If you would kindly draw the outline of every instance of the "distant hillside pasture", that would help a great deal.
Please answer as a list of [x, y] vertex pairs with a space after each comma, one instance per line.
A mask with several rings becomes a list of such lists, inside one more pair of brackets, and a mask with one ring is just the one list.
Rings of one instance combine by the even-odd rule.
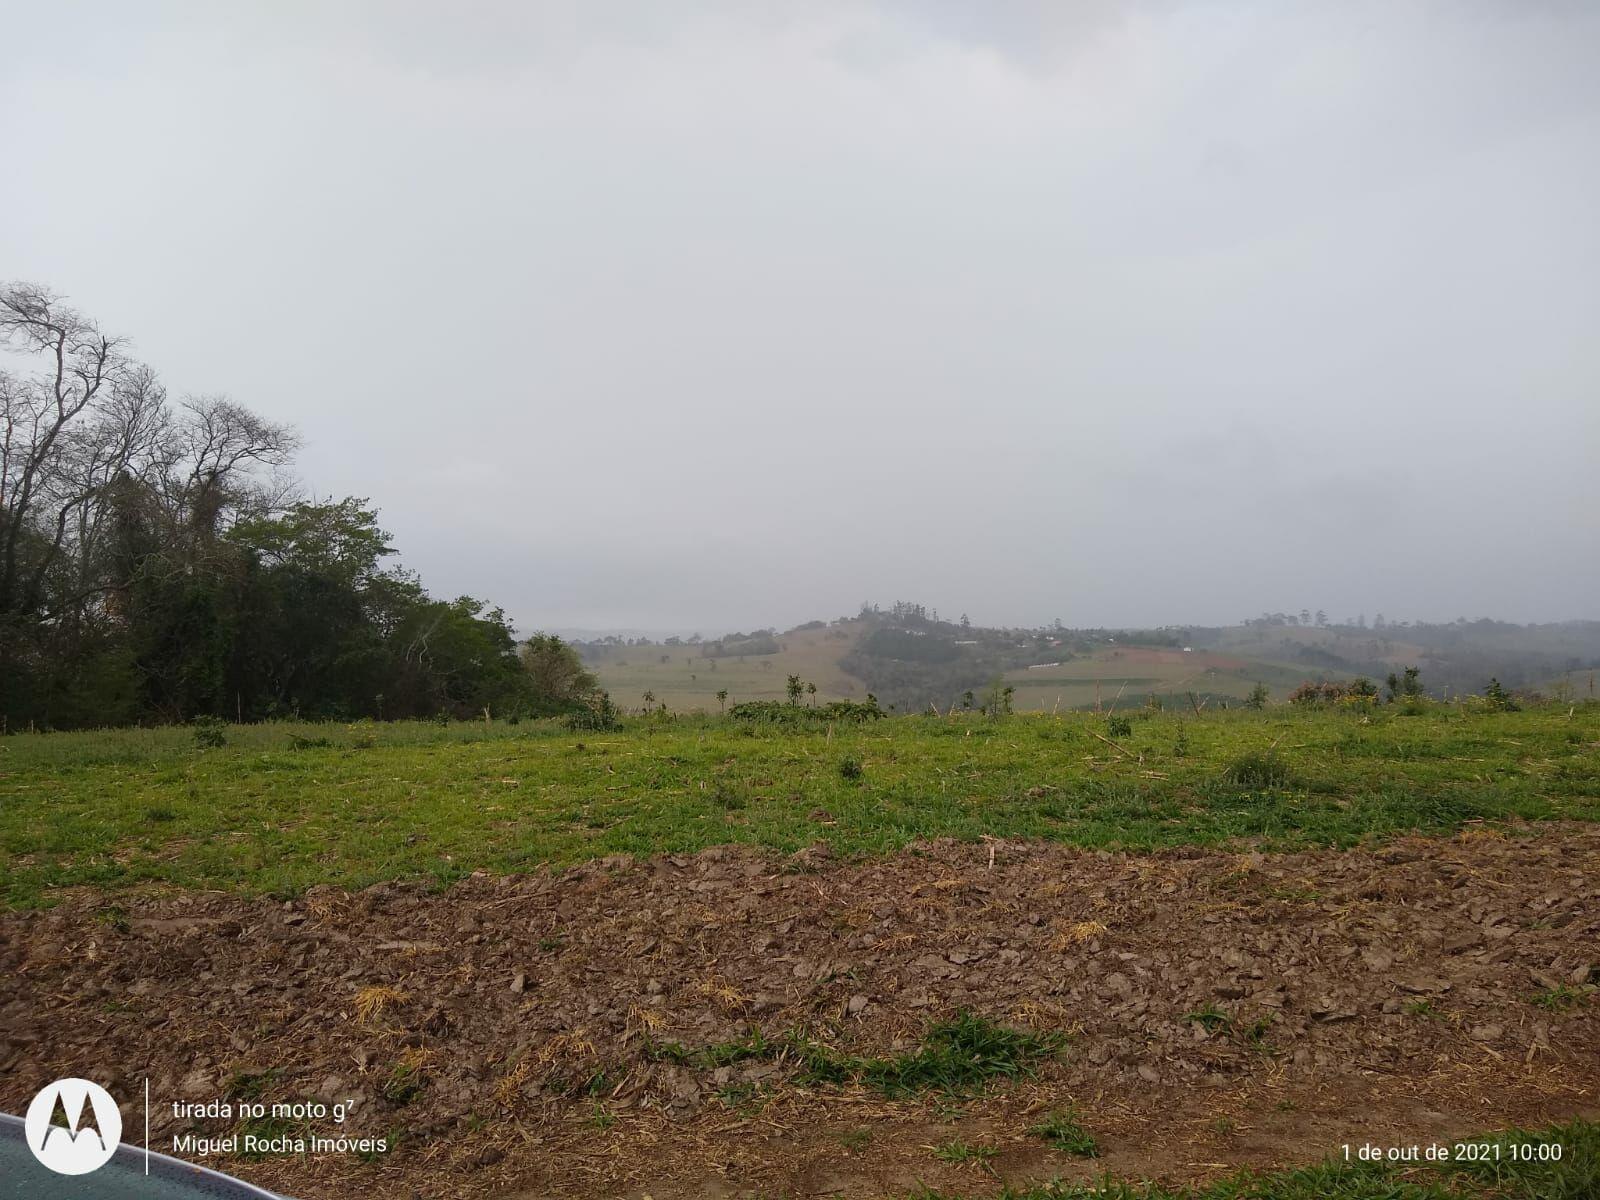
[[861, 622], [851, 621], [824, 627], [776, 634], [779, 650], [776, 654], [706, 657], [699, 645], [655, 643], [609, 647], [597, 654], [586, 646], [585, 662], [617, 704], [628, 710], [643, 707], [646, 692], [653, 696], [652, 705], [665, 704], [672, 712], [719, 712], [718, 690], [727, 690], [727, 704], [753, 700], [784, 700], [787, 677], [793, 674], [818, 688], [814, 701], [863, 700], [868, 692], [863, 683], [839, 668], [838, 660], [852, 649], [863, 630]]
[[1017, 712], [1065, 710], [1096, 707], [1138, 708], [1153, 694], [1167, 704], [1187, 705], [1189, 692], [1200, 698], [1244, 699], [1259, 681], [1280, 701], [1309, 674], [1304, 666], [1209, 652], [1135, 646], [1108, 647], [1092, 655], [1010, 671], [1004, 680], [1015, 689], [1014, 706]]

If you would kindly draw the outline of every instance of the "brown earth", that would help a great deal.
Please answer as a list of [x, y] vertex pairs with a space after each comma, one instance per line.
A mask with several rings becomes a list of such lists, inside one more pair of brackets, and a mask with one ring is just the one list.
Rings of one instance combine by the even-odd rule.
[[[1322, 1157], [1344, 1142], [1410, 1143], [1600, 1110], [1600, 828], [1554, 825], [1356, 851], [1244, 856], [1194, 851], [1134, 857], [1022, 843], [932, 844], [884, 860], [838, 865], [816, 850], [785, 859], [737, 848], [639, 862], [618, 858], [559, 873], [467, 880], [442, 894], [391, 884], [352, 894], [321, 888], [290, 904], [200, 893], [106, 902], [77, 894], [52, 911], [0, 916], [0, 1107], [16, 1113], [47, 1080], [72, 1073], [98, 1079], [126, 1101], [151, 1080], [155, 1149], [183, 1128], [227, 1128], [172, 1119], [170, 1101], [217, 1099], [237, 1079], [269, 1070], [263, 1098], [355, 1100], [345, 1133], [406, 1133], [400, 1148], [368, 1164], [344, 1154], [222, 1163], [235, 1174], [300, 1197], [900, 1195], [919, 1183], [989, 1194], [995, 1175], [935, 1159], [931, 1147], [955, 1139], [997, 1147], [994, 1171], [1008, 1182], [1109, 1172], [1181, 1180]], [[861, 1087], [800, 1087], [783, 1059], [701, 1069], [646, 1054], [651, 1043], [706, 1047], [758, 1027], [772, 1038], [798, 1028], [853, 1054], [886, 1054], [914, 1047], [930, 1022], [963, 1008], [1023, 1027], [1067, 1033], [1067, 1049], [1034, 1079], [969, 1098], [886, 1099]], [[1053, 1151], [1025, 1132], [1047, 1109], [1074, 1103], [1104, 1152], [1091, 1162]], [[1232, 1021], [1211, 1031], [1187, 1016], [1210, 1005]], [[1571, 1007], [1549, 1012], [1533, 996], [1563, 986]]]

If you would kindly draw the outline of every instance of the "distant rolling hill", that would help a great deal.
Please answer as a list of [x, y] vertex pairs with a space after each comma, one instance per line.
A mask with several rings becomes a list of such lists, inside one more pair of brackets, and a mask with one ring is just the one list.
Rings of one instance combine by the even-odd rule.
[[618, 704], [628, 709], [664, 704], [672, 711], [719, 711], [718, 690], [727, 690], [727, 702], [783, 698], [791, 674], [818, 689], [805, 702], [876, 697], [886, 706], [905, 711], [962, 704], [968, 691], [979, 705], [995, 680], [1011, 688], [1016, 712], [1141, 706], [1153, 696], [1165, 706], [1237, 702], [1261, 682], [1279, 703], [1303, 681], [1367, 676], [1381, 685], [1387, 673], [1416, 665], [1433, 695], [1481, 690], [1492, 675], [1506, 685], [1583, 696], [1592, 690], [1600, 661], [1600, 621], [1521, 626], [1501, 622], [1397, 623], [1375, 628], [1351, 624], [1317, 626], [1259, 619], [1236, 626], [1140, 630], [997, 629], [941, 621], [919, 605], [899, 604], [889, 611], [865, 610], [857, 618], [812, 622], [785, 632], [763, 630], [721, 643], [614, 638], [576, 642], [586, 663]]

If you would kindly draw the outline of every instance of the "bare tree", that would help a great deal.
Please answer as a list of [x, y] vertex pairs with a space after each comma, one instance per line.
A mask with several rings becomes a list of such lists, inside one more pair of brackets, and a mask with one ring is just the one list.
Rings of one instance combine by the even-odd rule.
[[25, 374], [0, 369], [0, 617], [84, 616], [94, 599], [125, 586], [136, 564], [124, 536], [120, 548], [108, 534], [121, 516], [157, 528], [152, 543], [173, 569], [184, 569], [214, 550], [218, 537], [235, 519], [278, 511], [293, 497], [293, 484], [280, 476], [299, 444], [295, 433], [221, 397], [188, 398], [174, 411], [155, 372], [127, 357], [124, 342], [108, 335], [45, 288], [16, 282], [0, 287], [0, 346], [43, 365]]
[[92, 418], [104, 396], [126, 377], [129, 366], [120, 341], [103, 334], [95, 324], [37, 285], [19, 283], [0, 286], [0, 344], [45, 361], [43, 368], [27, 376], [0, 371], [0, 545], [0, 615], [30, 613], [38, 607], [45, 578], [60, 554], [82, 494], [74, 494], [70, 460], [84, 453], [68, 432], [88, 413]]

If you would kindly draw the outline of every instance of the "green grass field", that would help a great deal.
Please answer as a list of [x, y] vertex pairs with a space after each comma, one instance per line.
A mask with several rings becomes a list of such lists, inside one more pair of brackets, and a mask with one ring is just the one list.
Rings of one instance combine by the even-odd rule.
[[712, 717], [634, 719], [613, 733], [570, 733], [555, 722], [230, 727], [222, 748], [201, 749], [187, 728], [10, 736], [0, 740], [0, 883], [10, 907], [48, 904], [55, 889], [88, 885], [110, 890], [151, 884], [292, 894], [320, 882], [352, 887], [398, 878], [447, 882], [474, 870], [519, 871], [622, 852], [645, 855], [740, 842], [788, 852], [820, 841], [849, 856], [889, 853], [923, 837], [1030, 836], [1092, 847], [1151, 848], [1184, 844], [1345, 845], [1413, 830], [1446, 831], [1472, 820], [1600, 819], [1600, 707], [1490, 714], [1440, 706], [1420, 715], [1270, 709], [1131, 714], [1131, 733], [1108, 740], [1109, 723], [1089, 712], [1001, 719], [904, 717], [837, 729], [758, 727]]

